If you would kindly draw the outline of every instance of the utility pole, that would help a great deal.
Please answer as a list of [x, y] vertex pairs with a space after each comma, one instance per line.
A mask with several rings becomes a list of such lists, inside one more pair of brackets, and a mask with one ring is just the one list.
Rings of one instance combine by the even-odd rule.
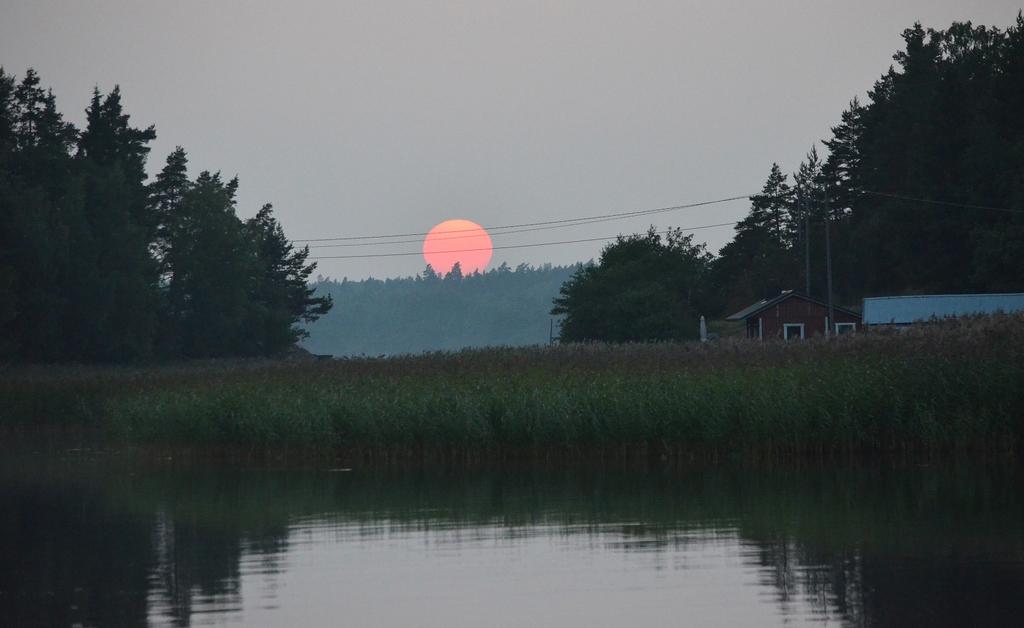
[[549, 345], [553, 345], [554, 343], [554, 336], [553, 329], [554, 321], [552, 317], [550, 320], [549, 318]]
[[824, 210], [825, 232], [826, 258], [827, 290], [828, 319], [826, 327], [826, 336], [832, 335], [830, 328], [834, 326], [833, 283], [832, 282], [832, 267], [829, 224], [830, 222], [830, 207], [827, 183], [824, 192]]
[[805, 295], [809, 297], [811, 292], [810, 263], [810, 238], [809, 225], [810, 227], [809, 213], [803, 199], [801, 185], [797, 181], [797, 200], [798, 212], [803, 215], [804, 223], [805, 273]]

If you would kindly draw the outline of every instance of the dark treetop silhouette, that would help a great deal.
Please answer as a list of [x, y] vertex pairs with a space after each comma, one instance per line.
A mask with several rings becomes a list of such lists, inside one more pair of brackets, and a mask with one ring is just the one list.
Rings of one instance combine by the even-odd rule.
[[146, 184], [145, 163], [155, 129], [131, 127], [117, 88], [105, 96], [94, 90], [84, 131], [62, 120], [52, 93], [42, 88], [37, 74], [29, 69], [21, 81], [0, 71], [0, 358], [28, 361], [124, 361], [137, 359], [275, 354], [305, 334], [295, 323], [314, 320], [331, 308], [330, 298], [314, 297], [306, 282], [316, 264], [306, 264], [307, 249], [294, 250], [267, 204], [254, 218], [244, 222], [235, 215], [236, 178], [225, 182], [218, 173], [201, 172], [195, 180], [188, 179], [186, 153], [178, 147], [152, 183]]

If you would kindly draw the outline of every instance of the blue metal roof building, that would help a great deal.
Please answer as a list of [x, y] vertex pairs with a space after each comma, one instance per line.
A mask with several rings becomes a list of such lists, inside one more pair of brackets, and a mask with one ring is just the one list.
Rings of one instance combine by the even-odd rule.
[[910, 324], [937, 318], [953, 317], [980, 314], [1007, 313], [1024, 311], [1024, 293], [1000, 294], [921, 295], [867, 298], [863, 299], [863, 324], [868, 325], [891, 325]]

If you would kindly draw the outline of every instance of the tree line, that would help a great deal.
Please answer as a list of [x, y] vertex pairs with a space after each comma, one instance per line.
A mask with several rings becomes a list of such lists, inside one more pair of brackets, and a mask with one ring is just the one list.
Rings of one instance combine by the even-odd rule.
[[552, 297], [580, 266], [524, 265], [513, 267], [503, 263], [488, 271], [463, 275], [458, 264], [444, 277], [428, 266], [423, 272], [412, 277], [352, 281], [321, 278], [314, 286], [318, 292], [332, 297], [335, 307], [329, 314], [307, 327], [310, 335], [301, 345], [316, 354], [351, 355], [394, 355], [436, 350], [455, 350], [467, 347], [546, 344], [552, 332], [552, 318], [548, 313]]
[[52, 91], [43, 88], [38, 74], [29, 69], [20, 81], [0, 68], [0, 359], [8, 361], [51, 362], [63, 361], [98, 362], [275, 354], [305, 335], [298, 323], [313, 321], [331, 308], [330, 297], [315, 296], [307, 281], [316, 264], [306, 262], [309, 250], [293, 248], [268, 204], [251, 219], [242, 221], [236, 214], [237, 180], [206, 171], [190, 178], [186, 152], [178, 147], [152, 182], [147, 182], [146, 163], [155, 128], [135, 128], [123, 108], [118, 86], [105, 95], [94, 89], [83, 130], [64, 120]]
[[894, 55], [895, 64], [876, 81], [865, 102], [853, 98], [824, 143], [826, 158], [813, 147], [792, 175], [774, 163], [760, 194], [752, 196], [749, 214], [736, 225], [734, 238], [715, 257], [677, 232], [666, 237], [654, 232], [620, 238], [606, 248], [596, 266], [580, 270], [562, 289], [552, 312], [565, 316], [563, 340], [646, 340], [694, 337], [697, 315], [723, 316], [789, 288], [826, 298], [826, 228], [831, 251], [835, 302], [856, 307], [864, 296], [910, 294], [1024, 291], [1024, 15], [1019, 14], [1015, 24], [1006, 30], [955, 22], [946, 30], [925, 29], [919, 24], [903, 32], [904, 49]]

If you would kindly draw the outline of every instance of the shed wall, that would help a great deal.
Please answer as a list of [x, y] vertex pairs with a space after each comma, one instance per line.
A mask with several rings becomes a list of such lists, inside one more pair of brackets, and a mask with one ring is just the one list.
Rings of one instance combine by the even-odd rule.
[[[764, 338], [782, 338], [784, 324], [803, 324], [805, 337], [819, 336], [825, 334], [827, 308], [818, 304], [798, 298], [789, 298], [751, 317], [747, 324], [748, 336], [758, 338], [759, 324]], [[859, 317], [836, 309], [834, 322], [859, 324]]]
[[991, 314], [999, 311], [1007, 313], [1024, 311], [1024, 294], [1020, 293], [1005, 294], [921, 295], [865, 298], [863, 302], [864, 316], [864, 324], [872, 325], [909, 324], [930, 319], [977, 314]]

